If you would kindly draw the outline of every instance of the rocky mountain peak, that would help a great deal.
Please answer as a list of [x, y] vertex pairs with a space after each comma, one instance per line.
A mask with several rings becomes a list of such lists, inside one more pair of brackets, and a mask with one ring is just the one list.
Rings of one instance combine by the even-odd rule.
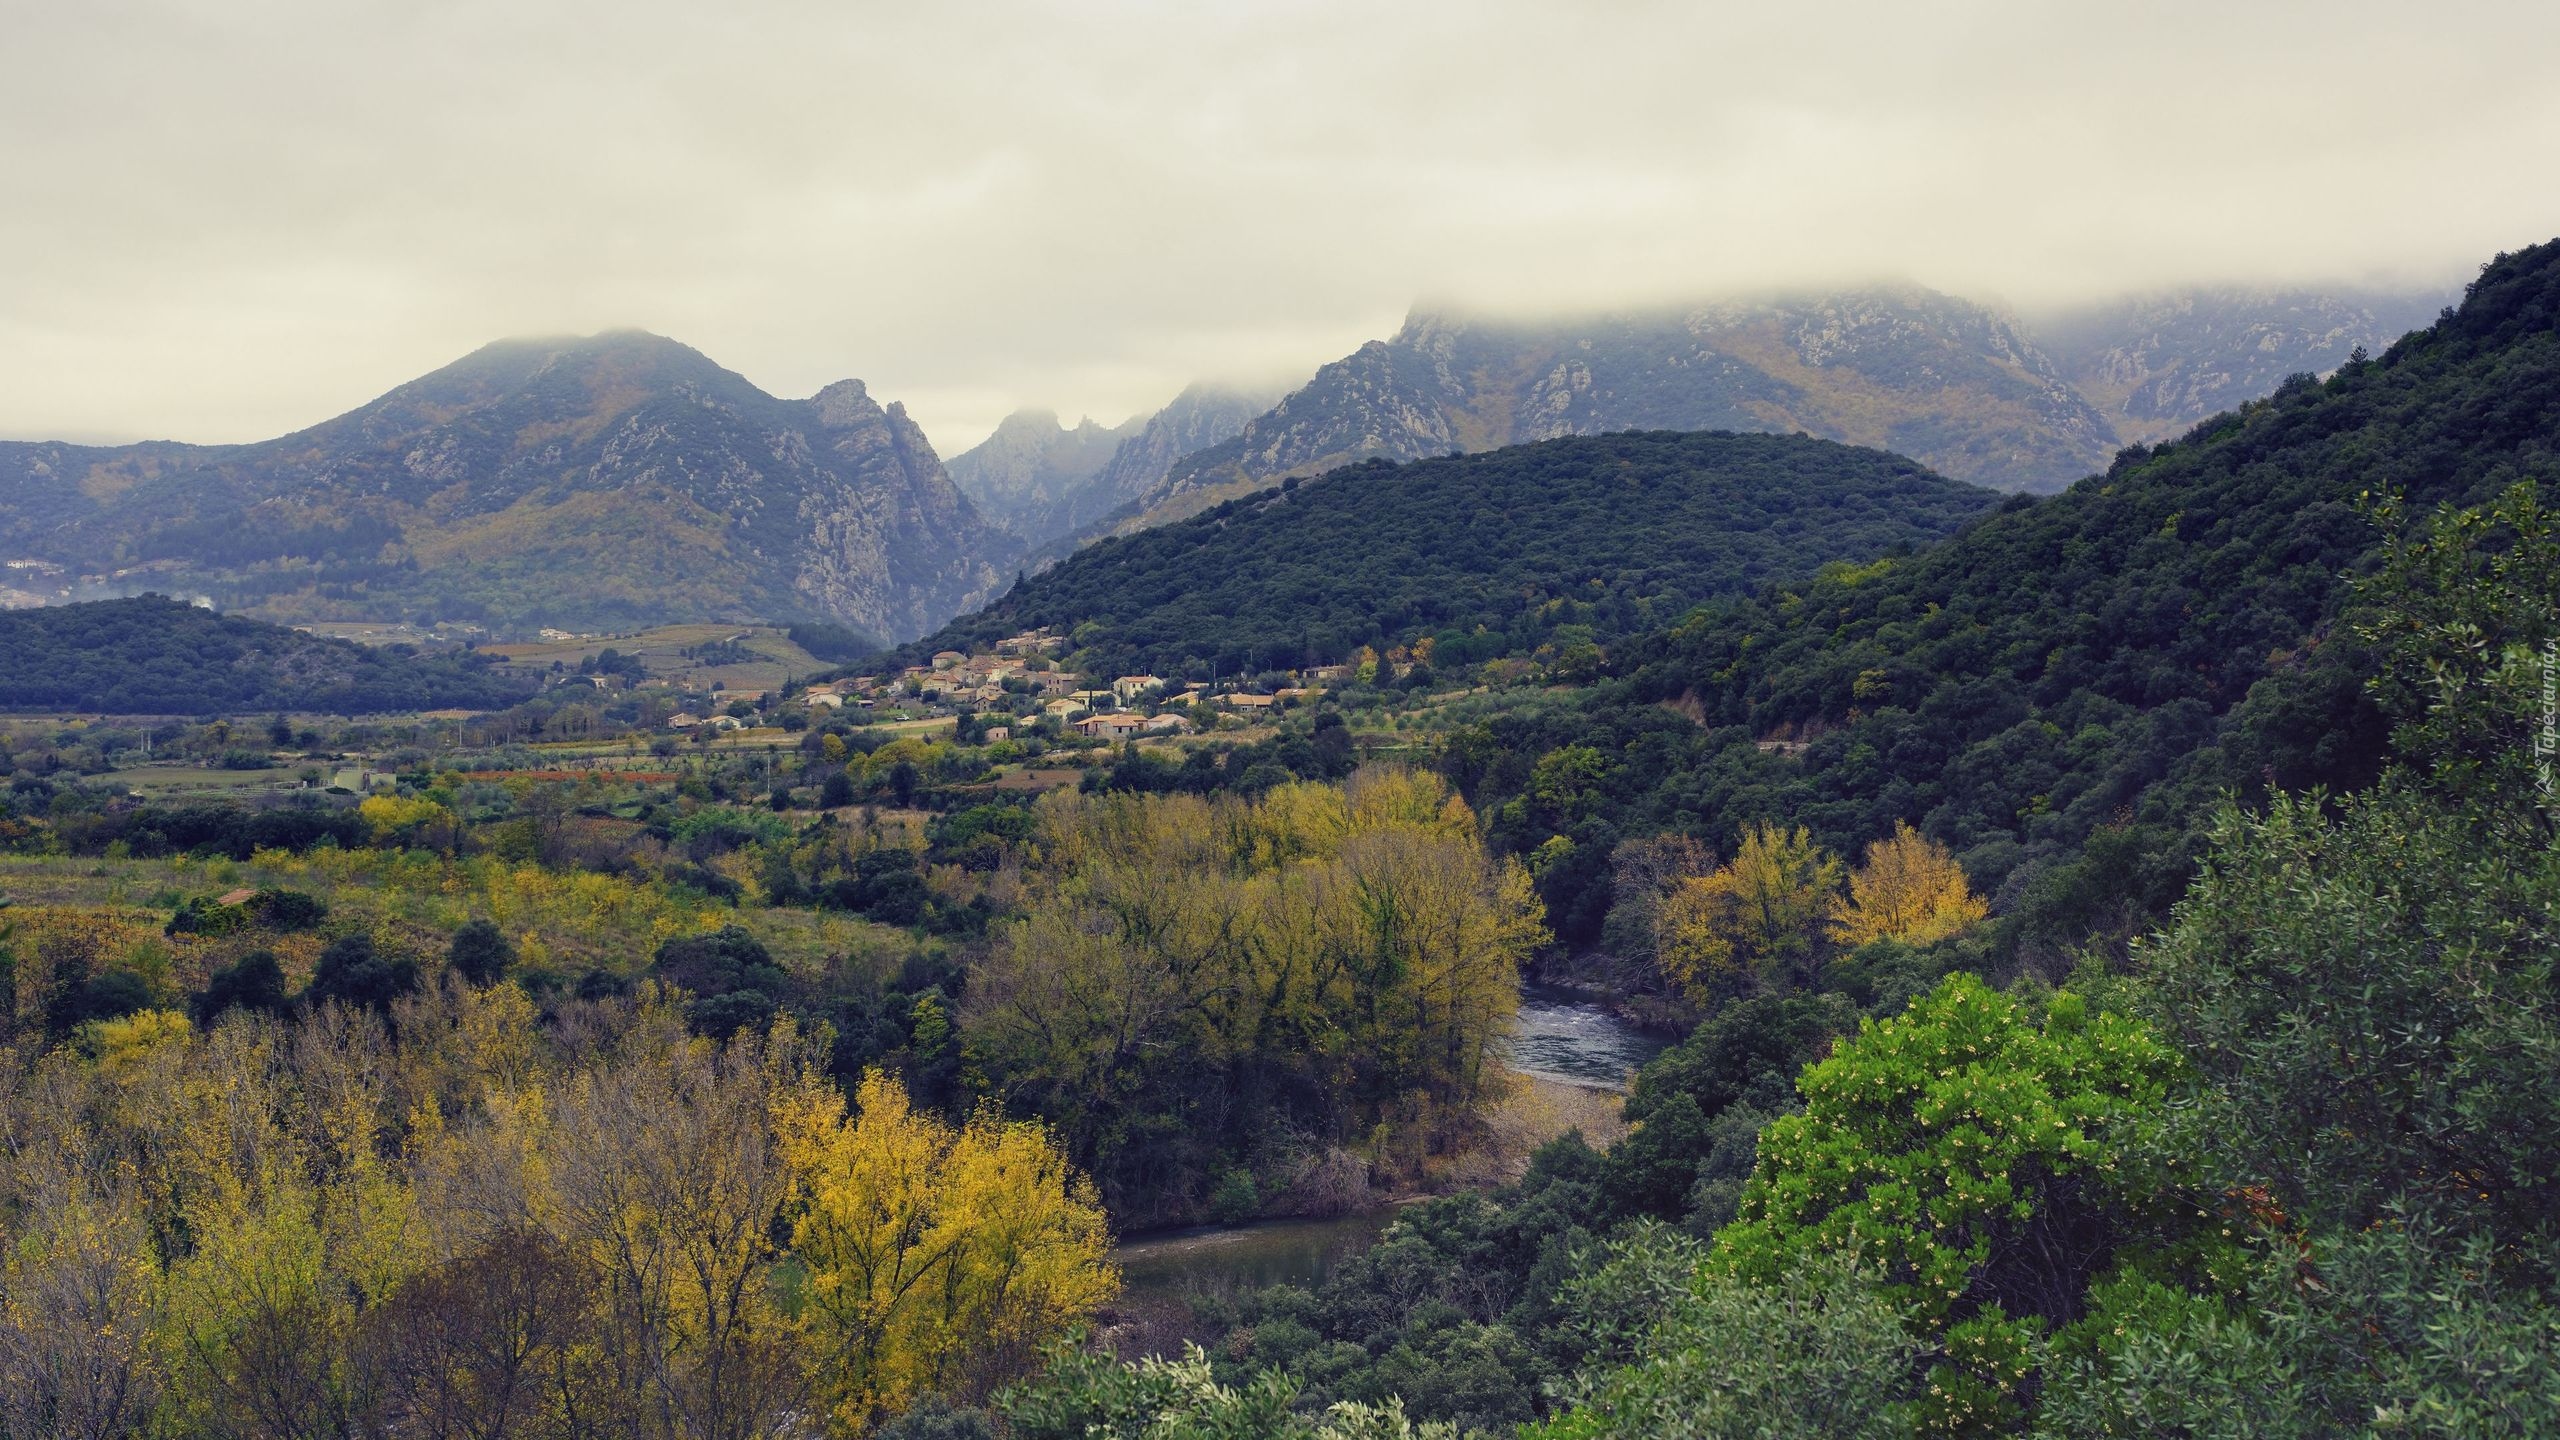
[[833, 428], [869, 423], [881, 417], [884, 412], [871, 398], [864, 383], [857, 379], [845, 379], [834, 382], [822, 388], [808, 402], [822, 423]]
[[[131, 447], [81, 457], [84, 474], [114, 474], [115, 486], [49, 483], [32, 500], [0, 490], [0, 530], [21, 550], [83, 569], [150, 559], [177, 584], [246, 609], [274, 603], [300, 618], [438, 615], [518, 626], [557, 624], [581, 628], [676, 620], [833, 619], [889, 636], [914, 635], [991, 593], [1019, 557], [1020, 545], [985, 523], [954, 487], [924, 435], [898, 404], [881, 407], [858, 380], [838, 381], [804, 402], [778, 399], [681, 342], [633, 329], [590, 336], [501, 340], [307, 431], [258, 444], [145, 455]], [[0, 476], [56, 459], [30, 450], [24, 464], [0, 453]], [[275, 582], [296, 573], [314, 576], [308, 594]]]

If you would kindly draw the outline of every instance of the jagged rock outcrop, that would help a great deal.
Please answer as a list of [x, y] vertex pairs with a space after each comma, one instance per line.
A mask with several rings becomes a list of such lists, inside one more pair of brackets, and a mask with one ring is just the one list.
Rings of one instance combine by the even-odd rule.
[[1722, 303], [1546, 323], [1513, 323], [1417, 312], [1398, 335], [1331, 363], [1227, 444], [1184, 459], [1141, 503], [1151, 521], [1195, 510], [1238, 490], [1375, 456], [1405, 459], [1574, 435], [1645, 429], [1792, 432], [1894, 449], [1955, 477], [2010, 489], [2053, 489], [2101, 465], [2116, 443], [2110, 427], [2015, 324], [1997, 311], [1915, 287], [1879, 287], [1830, 295]]
[[2273, 389], [2291, 372], [2332, 370], [2357, 344], [2375, 352], [2434, 315], [2444, 296], [2200, 289], [2066, 312], [2032, 328], [2001, 310], [1918, 287], [1895, 284], [1831, 293], [1736, 300], [1533, 324], [1417, 312], [1394, 339], [1375, 341], [1330, 364], [1227, 442], [1183, 457], [1113, 525], [1122, 532], [1173, 519], [1252, 489], [1376, 456], [1403, 460], [1571, 435], [1645, 429], [1798, 432], [1905, 453], [1947, 475], [2010, 490], [2051, 491], [2102, 467], [2122, 443], [2160, 438]]
[[1067, 516], [1066, 529], [1080, 528], [1136, 500], [1153, 488], [1186, 456], [1217, 445], [1241, 434], [1249, 422], [1275, 402], [1274, 394], [1204, 383], [1191, 385], [1129, 437], [1124, 439]]
[[1134, 502], [1162, 480], [1181, 458], [1231, 439], [1272, 403], [1272, 395], [1195, 383], [1158, 412], [1107, 430], [1088, 419], [1071, 431], [1060, 424], [1052, 411], [1025, 410], [1008, 417], [985, 442], [949, 462], [950, 473], [982, 508], [1036, 551], [1057, 545]]

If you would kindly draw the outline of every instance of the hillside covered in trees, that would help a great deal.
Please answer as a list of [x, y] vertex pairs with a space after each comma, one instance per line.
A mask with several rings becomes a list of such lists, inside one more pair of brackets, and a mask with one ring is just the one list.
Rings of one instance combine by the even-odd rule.
[[350, 715], [438, 708], [498, 708], [522, 697], [524, 685], [502, 677], [485, 658], [473, 654], [423, 655], [403, 646], [374, 649], [147, 595], [129, 599], [0, 612], [0, 709], [184, 715], [290, 710]]
[[1581, 703], [1522, 705], [1451, 738], [1446, 761], [1507, 847], [1544, 854], [1540, 883], [1559, 933], [1578, 946], [1597, 942], [1611, 901], [1610, 854], [1624, 839], [1680, 829], [1726, 851], [1747, 822], [1782, 817], [1846, 851], [1908, 822], [1955, 849], [2020, 943], [2068, 947], [2095, 929], [2128, 934], [2162, 914], [2184, 885], [2215, 796], [2368, 784], [2379, 768], [2385, 724], [2367, 683], [2376, 662], [2352, 620], [2355, 575], [2371, 567], [2397, 518], [2379, 499], [2397, 493], [2409, 507], [2483, 503], [2517, 482], [2553, 474], [2560, 433], [2560, 248], [2543, 245], [2488, 266], [2459, 312], [2322, 382], [2305, 377], [2158, 448], [2127, 450], [2110, 470], [2050, 499], [2015, 498], [1943, 545], [1716, 603], [1612, 654], [1613, 676]]
[[1652, 432], [1573, 438], [1401, 465], [1372, 461], [1222, 505], [1191, 520], [1092, 546], [912, 650], [980, 645], [1018, 629], [1047, 626], [1068, 634], [1097, 668], [1176, 675], [1345, 662], [1360, 648], [1434, 637], [1433, 653], [1459, 665], [1533, 649], [1556, 638], [1587, 643], [1667, 623], [1708, 597], [1747, 590], [1842, 559], [1864, 559], [1946, 535], [1995, 499], [1887, 453], [1791, 436]]

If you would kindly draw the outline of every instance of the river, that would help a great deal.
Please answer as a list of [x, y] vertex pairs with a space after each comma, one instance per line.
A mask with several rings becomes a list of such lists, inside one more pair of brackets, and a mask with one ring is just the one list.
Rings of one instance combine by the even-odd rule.
[[[1285, 1283], [1313, 1288], [1329, 1280], [1343, 1262], [1373, 1245], [1394, 1217], [1392, 1208], [1330, 1219], [1284, 1219], [1229, 1226], [1208, 1226], [1136, 1237], [1121, 1245], [1113, 1256], [1122, 1269], [1125, 1293], [1132, 1299], [1169, 1298], [1183, 1292], [1241, 1290]], [[1539, 1080], [1592, 1089], [1622, 1090], [1635, 1070], [1666, 1048], [1666, 1041], [1626, 1023], [1603, 1006], [1561, 990], [1529, 986], [1503, 1046], [1504, 1060], [1513, 1070]]]
[[1605, 1007], [1564, 990], [1532, 985], [1524, 987], [1521, 1003], [1503, 1047], [1505, 1061], [1516, 1073], [1586, 1088], [1623, 1090], [1633, 1072], [1667, 1048], [1667, 1040], [1632, 1026]]

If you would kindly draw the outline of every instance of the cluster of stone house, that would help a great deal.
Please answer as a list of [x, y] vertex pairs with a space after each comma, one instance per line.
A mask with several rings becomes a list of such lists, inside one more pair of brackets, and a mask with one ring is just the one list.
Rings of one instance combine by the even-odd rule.
[[1046, 628], [1022, 632], [995, 642], [995, 654], [1015, 657], [1053, 654], [1064, 644], [1063, 637]]
[[[998, 702], [1004, 695], [1006, 682], [1030, 678], [1036, 686], [1045, 683], [1054, 672], [1033, 672], [1019, 655], [1000, 653], [972, 656], [956, 651], [936, 652], [927, 665], [905, 667], [896, 678], [902, 682], [910, 680], [940, 693], [946, 702], [985, 704]], [[1055, 677], [1071, 687], [1072, 677]]]
[[[1026, 692], [1039, 704], [1037, 713], [1082, 735], [1113, 739], [1189, 732], [1195, 727], [1185, 713], [1144, 714], [1147, 709], [1180, 713], [1191, 707], [1222, 708], [1253, 718], [1322, 693], [1314, 688], [1292, 687], [1268, 695], [1213, 691], [1211, 686], [1145, 674], [1121, 675], [1098, 687], [1078, 675], [1035, 663], [1064, 642], [1049, 631], [1026, 631], [998, 642], [991, 653], [976, 656], [949, 649], [889, 676], [859, 676], [807, 686], [795, 697], [811, 711], [836, 712], [894, 702], [911, 685], [945, 706], [1002, 706], [1015, 694]], [[745, 723], [725, 716], [680, 714], [667, 721], [671, 729], [738, 729]], [[1013, 726], [999, 726], [983, 732], [990, 742], [1010, 737]], [[746, 692], [713, 695], [713, 701], [763, 698]]]
[[847, 708], [870, 709], [876, 705], [874, 694], [881, 683], [877, 677], [861, 676], [848, 679], [811, 685], [803, 689], [799, 697], [804, 705], [813, 710], [839, 711]]

